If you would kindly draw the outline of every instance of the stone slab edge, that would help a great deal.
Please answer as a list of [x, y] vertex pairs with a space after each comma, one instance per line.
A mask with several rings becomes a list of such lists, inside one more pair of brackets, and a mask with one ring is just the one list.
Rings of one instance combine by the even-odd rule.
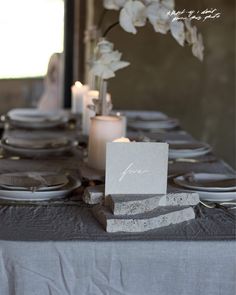
[[193, 207], [178, 208], [177, 210], [172, 208], [168, 208], [158, 209], [153, 211], [148, 214], [144, 214], [128, 216], [114, 216], [106, 206], [96, 205], [92, 210], [94, 216], [102, 225], [106, 231], [110, 233], [121, 232], [128, 232], [133, 233], [144, 232], [172, 225], [181, 223], [195, 218], [195, 213]]
[[200, 202], [198, 193], [191, 193], [181, 192], [179, 193], [170, 193], [166, 195], [117, 195], [107, 196], [105, 199], [105, 204], [111, 211], [115, 215], [129, 215], [146, 213], [155, 209], [159, 207], [171, 206], [175, 207], [176, 206], [180, 207], [181, 206], [195, 206]]

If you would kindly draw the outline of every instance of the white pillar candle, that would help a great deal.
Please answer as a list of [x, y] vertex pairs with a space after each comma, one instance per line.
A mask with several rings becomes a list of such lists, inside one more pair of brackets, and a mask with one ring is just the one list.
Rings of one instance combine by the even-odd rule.
[[87, 85], [83, 85], [81, 82], [77, 81], [71, 88], [72, 96], [72, 113], [77, 114], [82, 114], [83, 112], [83, 108], [85, 96], [89, 89]]
[[[86, 135], [88, 135], [90, 130], [91, 120], [91, 118], [95, 116], [95, 112], [94, 111], [89, 109], [88, 106], [89, 105], [93, 105], [93, 99], [98, 99], [99, 97], [99, 91], [95, 90], [91, 90], [86, 93], [84, 103], [82, 119], [82, 133]], [[109, 103], [111, 100], [111, 96], [108, 92], [106, 98]]]
[[91, 127], [89, 137], [88, 159], [88, 163], [90, 167], [100, 170], [105, 170], [106, 160], [106, 143], [111, 142], [116, 139], [122, 137], [123, 133], [123, 129], [122, 122], [121, 118], [116, 116], [96, 116], [91, 119]]

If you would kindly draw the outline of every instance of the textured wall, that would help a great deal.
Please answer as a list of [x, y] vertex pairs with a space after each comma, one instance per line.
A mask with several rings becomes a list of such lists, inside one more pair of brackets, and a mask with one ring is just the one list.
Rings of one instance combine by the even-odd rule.
[[[171, 116], [179, 118], [183, 127], [197, 138], [211, 144], [214, 148], [216, 153], [235, 167], [235, 0], [200, 0], [196, 1], [176, 0], [176, 8], [186, 8], [198, 10], [208, 8], [218, 8], [222, 14], [221, 19], [195, 23], [203, 34], [205, 49], [205, 59], [202, 63], [192, 56], [190, 48], [181, 48], [172, 37], [155, 33], [150, 25], [140, 28], [138, 34], [134, 35], [124, 32], [121, 28], [117, 27], [109, 33], [108, 37], [123, 54], [123, 59], [131, 62], [131, 66], [118, 72], [117, 77], [109, 82], [109, 90], [112, 94], [115, 108], [160, 110], [165, 112]], [[116, 20], [117, 13], [110, 11], [106, 16], [104, 23], [105, 27]], [[97, 20], [102, 10], [101, 1], [95, 1]]]

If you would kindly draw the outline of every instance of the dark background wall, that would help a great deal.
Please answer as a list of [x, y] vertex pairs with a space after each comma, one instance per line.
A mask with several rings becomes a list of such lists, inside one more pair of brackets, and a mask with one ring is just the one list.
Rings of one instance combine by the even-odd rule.
[[[200, 62], [193, 56], [189, 47], [182, 48], [170, 35], [163, 35], [154, 32], [153, 28], [149, 25], [139, 29], [137, 36], [125, 32], [119, 27], [115, 27], [107, 36], [109, 40], [115, 43], [115, 47], [123, 53], [123, 60], [131, 61], [131, 66], [118, 72], [116, 77], [109, 82], [109, 90], [112, 94], [113, 102], [116, 108], [159, 110], [165, 112], [170, 116], [179, 118], [183, 127], [198, 139], [210, 143], [213, 147], [218, 156], [222, 157], [229, 163], [235, 167], [235, 59], [235, 0], [200, 0], [196, 1], [182, 0], [175, 0], [177, 9], [190, 9], [203, 10], [207, 8], [217, 8], [221, 13], [220, 19], [203, 22], [195, 22], [204, 39], [205, 53], [204, 63]], [[104, 21], [104, 28], [117, 20], [118, 13], [114, 11], [108, 11]], [[102, 1], [95, 1], [96, 8], [95, 13], [98, 20], [102, 9]]]

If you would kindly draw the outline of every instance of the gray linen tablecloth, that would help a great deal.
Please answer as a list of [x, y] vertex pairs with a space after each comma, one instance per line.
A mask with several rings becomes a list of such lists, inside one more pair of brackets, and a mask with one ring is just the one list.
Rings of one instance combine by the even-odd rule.
[[[0, 295], [130, 295], [200, 295], [236, 295], [236, 252], [235, 229], [235, 215], [222, 209], [207, 209], [201, 206], [196, 206], [197, 219], [192, 221], [141, 234], [107, 234], [93, 217], [88, 206], [82, 204], [79, 200], [79, 195], [72, 199], [41, 204], [20, 204], [1, 201], [0, 207]], [[79, 169], [79, 160], [75, 157], [50, 160], [25, 160], [0, 159], [0, 172], [25, 171], [34, 169], [41, 170]], [[220, 160], [212, 163], [179, 163], [170, 165], [168, 173], [187, 172], [191, 171], [232, 173], [234, 171]]]
[[179, 242], [169, 241], [114, 241], [106, 242], [90, 241], [58, 242], [18, 242], [0, 241], [0, 295], [111, 295], [222, 295], [235, 295], [236, 259], [235, 241], [201, 242], [183, 241]]

